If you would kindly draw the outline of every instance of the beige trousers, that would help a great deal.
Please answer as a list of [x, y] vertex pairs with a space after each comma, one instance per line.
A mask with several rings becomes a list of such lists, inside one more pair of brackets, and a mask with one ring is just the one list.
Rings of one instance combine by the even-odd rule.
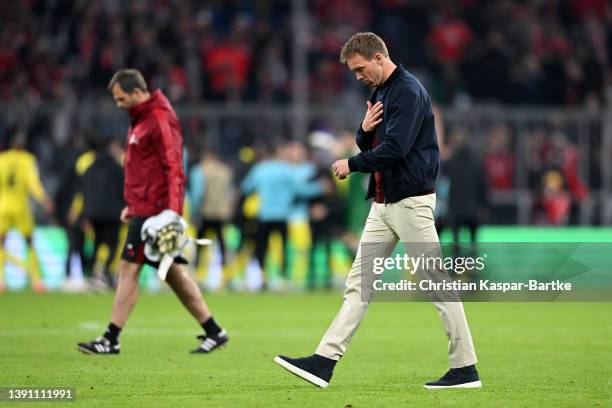
[[[362, 284], [363, 274], [372, 271], [363, 265], [372, 265], [372, 257], [389, 257], [399, 240], [406, 243], [406, 251], [410, 250], [410, 243], [422, 244], [431, 248], [432, 244], [439, 250], [439, 242], [434, 223], [435, 193], [423, 196], [411, 197], [392, 204], [383, 204], [373, 203], [365, 225], [358, 251], [346, 281], [346, 288], [344, 294], [344, 302], [334, 320], [323, 337], [316, 351], [320, 355], [337, 360], [344, 354], [349, 343], [365, 314], [370, 303], [371, 295], [362, 293], [367, 285]], [[457, 295], [456, 301], [441, 301], [434, 296], [432, 300], [442, 320], [449, 343], [448, 352], [451, 369], [473, 364], [477, 361], [470, 331], [466, 319], [462, 303]], [[434, 273], [439, 280], [441, 276], [449, 277], [445, 271], [438, 271]]]

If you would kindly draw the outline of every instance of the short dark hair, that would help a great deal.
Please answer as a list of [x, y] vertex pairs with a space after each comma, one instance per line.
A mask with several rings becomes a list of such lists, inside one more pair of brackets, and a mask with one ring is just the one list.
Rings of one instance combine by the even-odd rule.
[[24, 148], [28, 145], [29, 139], [28, 135], [25, 131], [18, 127], [14, 127], [7, 132], [6, 145], [9, 148]]
[[109, 82], [107, 88], [110, 92], [116, 83], [118, 84], [124, 92], [129, 93], [133, 93], [135, 89], [139, 89], [144, 92], [149, 91], [145, 80], [141, 72], [135, 69], [121, 69], [115, 73]]
[[372, 59], [377, 52], [389, 58], [389, 56], [387, 48], [383, 40], [377, 35], [371, 32], [360, 32], [362, 33], [357, 33], [350, 37], [348, 41], [343, 46], [340, 53], [340, 63], [345, 64], [349, 58], [353, 57], [355, 54], [359, 54], [368, 60]]
[[105, 150], [110, 141], [110, 138], [103, 134], [93, 128], [86, 128], [82, 130], [82, 134], [88, 147], [93, 150], [99, 152]]

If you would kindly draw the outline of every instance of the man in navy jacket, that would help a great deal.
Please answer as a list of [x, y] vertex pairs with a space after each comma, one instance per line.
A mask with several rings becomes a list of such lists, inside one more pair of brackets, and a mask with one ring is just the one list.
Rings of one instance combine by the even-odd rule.
[[[341, 50], [340, 61], [355, 73], [357, 80], [375, 89], [367, 105], [365, 116], [357, 133], [356, 142], [362, 152], [352, 157], [336, 161], [332, 166], [335, 176], [341, 179], [356, 171], [371, 173], [366, 199], [374, 199], [362, 235], [357, 255], [347, 278], [343, 305], [312, 356], [302, 358], [276, 357], [275, 361], [294, 374], [322, 388], [328, 387], [336, 363], [344, 354], [351, 339], [364, 316], [377, 288], [372, 279], [376, 260], [388, 259], [399, 240], [405, 243], [406, 251], [415, 257], [426, 251], [427, 256], [441, 257], [439, 243], [434, 223], [435, 183], [439, 167], [439, 153], [430, 97], [418, 80], [404, 69], [391, 61], [385, 44], [381, 38], [372, 33], [358, 33], [351, 37]], [[429, 290], [428, 294], [442, 319], [449, 342], [448, 354], [451, 369], [439, 380], [426, 383], [425, 388], [476, 388], [482, 386], [475, 366], [476, 355], [460, 298], [454, 290]], [[445, 283], [451, 280], [443, 268], [430, 267], [421, 270], [415, 266], [416, 274], [433, 283]]]

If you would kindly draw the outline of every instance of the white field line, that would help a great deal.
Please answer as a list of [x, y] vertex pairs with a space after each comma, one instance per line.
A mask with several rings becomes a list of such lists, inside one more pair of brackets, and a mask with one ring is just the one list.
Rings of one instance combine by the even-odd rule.
[[[13, 337], [36, 336], [43, 336], [47, 335], [56, 336], [68, 336], [77, 335], [82, 332], [94, 332], [100, 334], [106, 329], [105, 325], [95, 322], [83, 322], [76, 328], [71, 329], [67, 328], [62, 329], [52, 328], [36, 328], [14, 329], [0, 329], [0, 337]], [[168, 327], [129, 327], [124, 331], [130, 335], [170, 335], [174, 334], [195, 336], [201, 332], [197, 327], [190, 329], [180, 329]]]

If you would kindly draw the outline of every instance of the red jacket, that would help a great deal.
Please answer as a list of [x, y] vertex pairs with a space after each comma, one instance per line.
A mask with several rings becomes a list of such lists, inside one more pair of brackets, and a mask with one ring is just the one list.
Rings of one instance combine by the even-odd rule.
[[150, 216], [155, 215], [166, 209], [172, 209], [181, 215], [183, 207], [185, 177], [183, 167], [183, 152], [182, 131], [178, 119], [169, 101], [161, 91], [153, 92], [150, 99], [129, 109], [132, 121], [128, 134], [126, 144], [124, 193], [129, 216]]

